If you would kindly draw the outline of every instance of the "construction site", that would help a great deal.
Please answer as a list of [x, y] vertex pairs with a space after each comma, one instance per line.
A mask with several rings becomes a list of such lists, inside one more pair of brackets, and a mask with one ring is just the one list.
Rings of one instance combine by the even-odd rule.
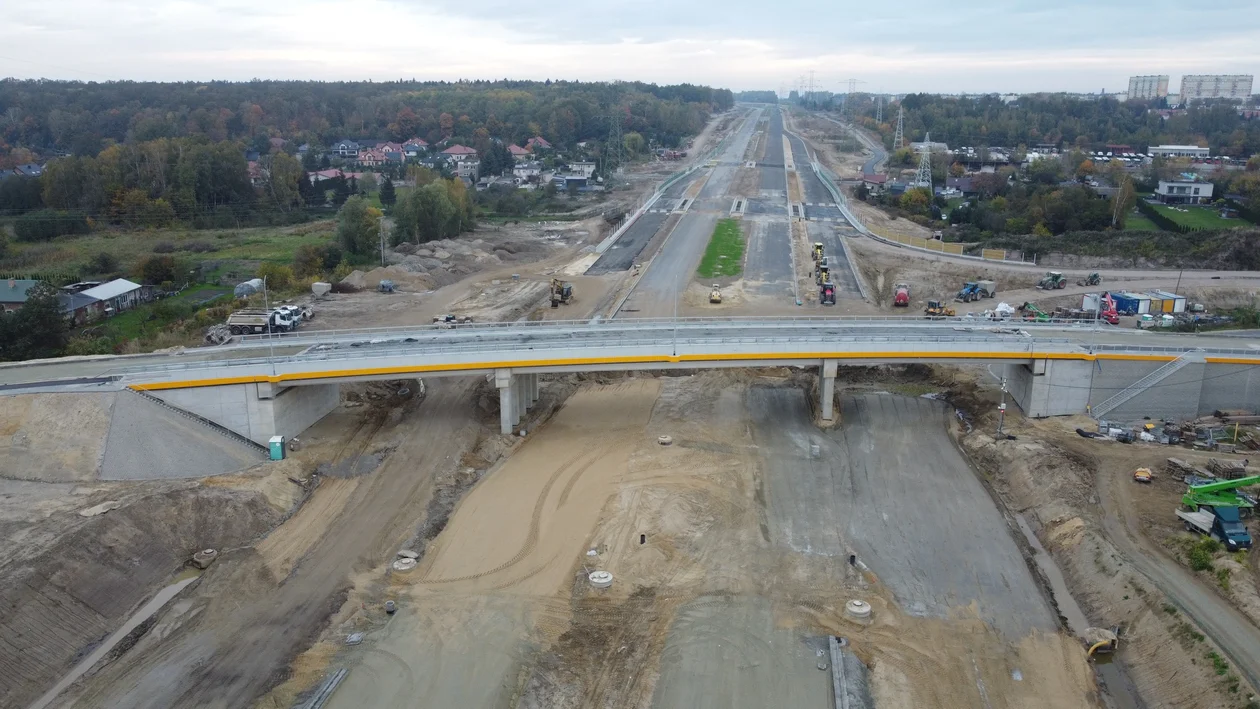
[[[823, 387], [826, 365], [596, 368], [528, 375], [517, 421], [490, 374], [416, 375], [385, 371], [324, 387], [306, 387], [325, 413], [295, 432], [260, 438], [143, 388], [108, 388], [92, 357], [54, 364], [0, 365], [0, 707], [1260, 707], [1260, 573], [1249, 536], [1260, 464], [1260, 375], [1250, 365], [1170, 357], [1171, 363], [1081, 363], [1084, 373], [1055, 377], [1024, 365], [973, 361], [909, 363], [854, 358]], [[362, 327], [362, 340], [329, 341], [292, 356], [324, 357], [369, 348], [381, 337], [371, 328], [414, 327], [444, 337], [491, 337], [508, 326], [684, 316], [948, 318], [949, 329], [978, 323], [1014, 330], [1040, 313], [1066, 329], [1056, 336], [1088, 339], [1072, 320], [1107, 328], [1113, 314], [1128, 337], [1151, 311], [1150, 291], [1168, 287], [1168, 273], [1085, 267], [1065, 273], [916, 252], [864, 237], [845, 220], [810, 167], [813, 124], [771, 106], [740, 106], [717, 117], [692, 148], [678, 178], [627, 180], [643, 189], [635, 217], [614, 228], [595, 219], [507, 235], [481, 228], [468, 241], [395, 249], [392, 262], [294, 305], [306, 309], [297, 335], [329, 335]], [[1260, 275], [1248, 272], [1186, 273], [1180, 312], [1253, 294]], [[218, 343], [161, 356], [180, 362], [227, 360], [250, 342], [268, 344], [272, 314], [244, 312]], [[720, 219], [737, 218], [742, 268], [703, 278], [696, 269]], [[460, 264], [440, 283], [405, 267], [420, 258]], [[1045, 386], [1048, 408], [1072, 399], [1072, 413], [1022, 410]], [[74, 385], [33, 376], [44, 365], [73, 369]], [[1127, 313], [1122, 293], [1147, 295], [1147, 312]], [[1254, 333], [1216, 339], [1260, 348]]]

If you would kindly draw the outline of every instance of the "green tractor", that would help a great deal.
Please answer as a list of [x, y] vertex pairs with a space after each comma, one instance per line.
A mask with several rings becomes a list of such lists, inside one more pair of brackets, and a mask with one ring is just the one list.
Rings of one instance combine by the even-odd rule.
[[1062, 289], [1066, 287], [1067, 281], [1061, 272], [1048, 272], [1038, 283], [1036, 287], [1043, 290]]
[[1095, 271], [1085, 278], [1077, 281], [1077, 286], [1097, 286], [1101, 284], [1102, 280], [1100, 274]]

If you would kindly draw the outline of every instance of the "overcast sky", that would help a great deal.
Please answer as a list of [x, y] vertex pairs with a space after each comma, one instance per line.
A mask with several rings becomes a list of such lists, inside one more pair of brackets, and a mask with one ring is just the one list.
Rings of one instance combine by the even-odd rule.
[[900, 0], [896, 2], [700, 0], [680, 3], [673, 0], [431, 1], [425, 0], [12, 0], [0, 4], [0, 76], [91, 80], [326, 79], [366, 80], [491, 78], [613, 80], [703, 83], [737, 90], [790, 88], [814, 70], [816, 88], [844, 92], [849, 76], [864, 80], [859, 90], [950, 92], [1125, 90], [1130, 74], [1171, 74], [1174, 93], [1182, 73], [1256, 73], [1260, 68], [1260, 0], [1215, 0], [1205, 3], [1158, 0]]

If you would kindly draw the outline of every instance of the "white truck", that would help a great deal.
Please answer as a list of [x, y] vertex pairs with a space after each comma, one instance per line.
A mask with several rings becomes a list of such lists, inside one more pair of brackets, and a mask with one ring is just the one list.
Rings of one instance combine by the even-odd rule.
[[1214, 509], [1209, 507], [1200, 507], [1198, 511], [1177, 510], [1176, 514], [1183, 522], [1187, 531], [1197, 532], [1219, 540], [1230, 552], [1252, 548], [1252, 541], [1248, 531], [1241, 519], [1237, 507], [1227, 507], [1221, 506]]
[[270, 311], [259, 309], [257, 310], [240, 310], [229, 315], [226, 323], [232, 335], [256, 334], [274, 332], [288, 332], [296, 327], [292, 314], [282, 309], [274, 309]]

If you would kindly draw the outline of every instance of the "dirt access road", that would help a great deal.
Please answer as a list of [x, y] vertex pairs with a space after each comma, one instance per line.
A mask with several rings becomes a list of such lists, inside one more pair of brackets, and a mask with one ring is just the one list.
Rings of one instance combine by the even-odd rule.
[[163, 709], [174, 707], [236, 708], [246, 706], [288, 674], [288, 662], [324, 628], [329, 614], [342, 605], [351, 574], [392, 558], [394, 547], [422, 515], [439, 472], [459, 466], [461, 456], [473, 446], [480, 431], [470, 394], [477, 380], [445, 379], [430, 383], [426, 399], [412, 410], [399, 411], [381, 432], [384, 439], [394, 432], [396, 448], [372, 474], [319, 488], [308, 505], [329, 494], [340, 498], [324, 515], [302, 515], [272, 534], [296, 535], [308, 543], [272, 543], [276, 548], [292, 550], [292, 573], [278, 585], [267, 555], [246, 550], [221, 560], [197, 591], [196, 602], [202, 607], [194, 620], [148, 652], [127, 655], [90, 680], [70, 706]]

